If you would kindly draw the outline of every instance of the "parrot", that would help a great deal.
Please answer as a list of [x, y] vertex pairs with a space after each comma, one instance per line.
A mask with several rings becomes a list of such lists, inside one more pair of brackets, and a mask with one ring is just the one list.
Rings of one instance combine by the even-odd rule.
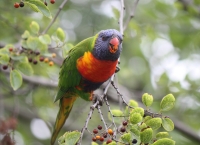
[[54, 145], [56, 139], [61, 129], [69, 115], [75, 101], [79, 97], [87, 101], [93, 101], [93, 91], [97, 89], [105, 82], [115, 73], [117, 66], [119, 57], [122, 50], [122, 44], [123, 38], [122, 34], [118, 31], [114, 29], [108, 29], [106, 30], [102, 30], [98, 33], [92, 37], [87, 38], [83, 40], [76, 45], [69, 51], [67, 56], [63, 62], [59, 73], [58, 90], [54, 102], [59, 101], [59, 110], [56, 119], [51, 139], [51, 145]]

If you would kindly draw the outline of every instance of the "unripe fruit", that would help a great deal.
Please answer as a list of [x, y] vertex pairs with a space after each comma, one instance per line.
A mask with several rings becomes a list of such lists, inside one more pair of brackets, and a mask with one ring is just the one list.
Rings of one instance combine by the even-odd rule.
[[24, 7], [24, 2], [20, 2], [19, 6], [20, 4], [20, 7]]
[[36, 64], [38, 63], [37, 60], [33, 60], [33, 64], [37, 65]]
[[99, 140], [100, 140], [101, 137], [100, 136], [96, 136], [96, 139]]
[[94, 134], [97, 134], [98, 132], [97, 128], [96, 130], [95, 128], [93, 131]]
[[5, 70], [9, 67], [7, 65], [3, 65], [3, 70]]
[[44, 60], [45, 63], [48, 63], [49, 61], [48, 57], [47, 59], [46, 57]]
[[100, 141], [103, 142], [104, 140], [104, 138], [102, 137], [100, 137]]
[[107, 144], [111, 143], [113, 141], [110, 139], [108, 139], [106, 143]]
[[17, 8], [19, 8], [20, 4], [19, 6], [19, 3], [15, 2], [17, 3], [14, 3], [14, 7]]
[[53, 60], [52, 62], [51, 60], [49, 63], [49, 66], [53, 66], [54, 64]]
[[55, 3], [55, 0], [50, 0], [50, 3], [53, 4]]
[[113, 133], [112, 129], [108, 129], [108, 133], [111, 135], [113, 135]]
[[56, 56], [56, 54], [54, 53], [52, 53], [52, 58], [55, 58]]
[[97, 128], [100, 130], [102, 129], [102, 126], [100, 125], [99, 124]]

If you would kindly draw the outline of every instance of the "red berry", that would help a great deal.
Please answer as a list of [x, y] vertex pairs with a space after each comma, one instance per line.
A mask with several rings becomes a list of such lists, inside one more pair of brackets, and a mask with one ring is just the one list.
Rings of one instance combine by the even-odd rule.
[[97, 128], [100, 130], [102, 129], [102, 126], [100, 125], [99, 124]]
[[101, 136], [99, 140], [102, 142], [104, 141], [104, 138], [102, 137]]
[[50, 0], [50, 3], [53, 4], [55, 3], [55, 0]]
[[5, 70], [9, 67], [7, 65], [3, 65], [3, 70]]
[[127, 121], [123, 121], [123, 126], [125, 126], [129, 123]]
[[33, 64], [37, 65], [36, 64], [38, 63], [37, 60], [33, 60]]
[[19, 6], [19, 3], [15, 2], [17, 3], [14, 3], [14, 7], [17, 8], [19, 8], [20, 4]]
[[113, 141], [110, 139], [108, 139], [106, 143], [107, 144], [111, 143]]
[[24, 7], [24, 2], [20, 2], [19, 6], [22, 7]]
[[98, 132], [97, 128], [96, 130], [95, 128], [93, 131], [94, 134], [97, 134]]
[[41, 56], [39, 60], [42, 62], [44, 61], [44, 57]]
[[125, 132], [126, 130], [126, 128], [125, 127], [121, 127], [120, 130], [121, 132]]
[[28, 61], [31, 62], [32, 62], [32, 58], [28, 58]]
[[92, 139], [95, 143], [96, 139], [94, 136]]
[[13, 50], [13, 48], [9, 48], [9, 51], [12, 52]]
[[48, 5], [46, 1], [43, 3], [47, 6]]

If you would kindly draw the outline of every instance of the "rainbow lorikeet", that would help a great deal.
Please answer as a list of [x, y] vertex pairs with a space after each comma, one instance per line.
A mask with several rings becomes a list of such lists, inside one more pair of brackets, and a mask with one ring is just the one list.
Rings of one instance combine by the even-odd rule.
[[61, 68], [58, 87], [59, 89], [55, 101], [60, 100], [60, 108], [55, 122], [54, 129], [51, 140], [51, 145], [53, 145], [55, 141], [60, 130], [68, 117], [73, 105], [75, 100], [79, 97], [83, 98], [85, 100], [92, 100], [93, 92], [95, 90], [102, 84], [110, 78], [115, 72], [118, 61], [122, 48], [122, 35], [117, 30], [113, 29], [109, 29], [107, 30], [103, 30], [98, 33], [94, 36], [86, 39], [82, 41], [75, 46], [69, 51], [68, 55], [64, 61]]

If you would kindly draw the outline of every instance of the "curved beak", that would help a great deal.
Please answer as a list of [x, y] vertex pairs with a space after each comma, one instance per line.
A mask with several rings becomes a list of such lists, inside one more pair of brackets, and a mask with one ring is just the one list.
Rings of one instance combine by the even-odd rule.
[[109, 49], [111, 53], [115, 53], [118, 49], [119, 43], [120, 45], [119, 39], [115, 36], [110, 40], [109, 45]]

